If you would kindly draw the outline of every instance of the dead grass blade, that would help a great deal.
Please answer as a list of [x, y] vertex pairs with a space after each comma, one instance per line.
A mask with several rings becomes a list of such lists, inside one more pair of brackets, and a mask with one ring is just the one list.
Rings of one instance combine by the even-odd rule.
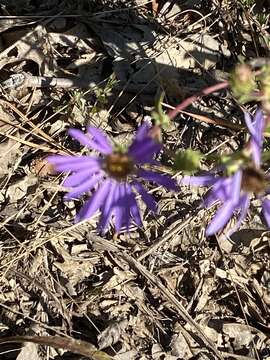
[[17, 114], [23, 121], [25, 123], [29, 124], [29, 125], [34, 133], [36, 132], [37, 134], [41, 136], [42, 139], [46, 142], [50, 144], [52, 144], [57, 148], [61, 150], [63, 150], [61, 146], [59, 146], [56, 142], [51, 136], [47, 134], [41, 129], [37, 126], [33, 124], [31, 120], [26, 117], [28, 116], [26, 116], [12, 104], [2, 99], [1, 98], [0, 103], [1, 105], [9, 108]]
[[8, 138], [12, 139], [20, 143], [36, 149], [42, 150], [46, 152], [52, 153], [56, 153], [65, 154], [66, 156], [66, 152], [61, 151], [49, 148], [49, 147], [44, 146], [25, 140], [19, 138], [10, 134], [5, 134], [7, 133], [0, 132], [0, 136], [1, 135]]
[[50, 346], [56, 348], [61, 348], [72, 352], [73, 353], [88, 357], [94, 360], [108, 360], [113, 359], [105, 353], [101, 351], [97, 350], [95, 346], [87, 342], [70, 338], [66, 338], [58, 336], [14, 336], [12, 337], [5, 337], [0, 339], [0, 344], [7, 343], [17, 343], [30, 342], [42, 345]]

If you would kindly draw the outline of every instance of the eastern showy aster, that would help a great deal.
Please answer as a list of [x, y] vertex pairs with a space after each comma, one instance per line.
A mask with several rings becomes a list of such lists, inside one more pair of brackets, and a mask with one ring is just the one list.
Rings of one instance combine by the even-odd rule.
[[[132, 143], [126, 151], [118, 147], [114, 148], [104, 133], [99, 129], [92, 127], [88, 127], [86, 135], [79, 129], [69, 129], [69, 135], [88, 148], [99, 152], [102, 156], [64, 156], [60, 155], [50, 156], [47, 158], [50, 163], [54, 164], [56, 170], [60, 172], [72, 172], [62, 184], [71, 190], [65, 197], [66, 200], [74, 199], [78, 198], [87, 192], [92, 191], [92, 195], [87, 201], [79, 212], [76, 217], [76, 222], [90, 218], [99, 208], [101, 212], [99, 224], [99, 230], [104, 232], [107, 228], [112, 217], [114, 217], [115, 228], [118, 233], [122, 228], [129, 229], [132, 219], [139, 227], [143, 225], [135, 194], [139, 194], [146, 205], [153, 212], [157, 212], [157, 205], [153, 197], [146, 190], [141, 183], [142, 180], [154, 182], [165, 187], [170, 190], [176, 190], [176, 184], [174, 180], [168, 176], [149, 170], [149, 166], [158, 164], [154, 157], [161, 149], [162, 145], [156, 141], [151, 136], [152, 128], [146, 121], [138, 130]], [[143, 168], [142, 165], [148, 165], [147, 169]]]
[[230, 234], [237, 230], [246, 216], [250, 203], [250, 197], [254, 194], [256, 198], [260, 199], [262, 203], [262, 211], [268, 226], [270, 227], [270, 200], [265, 197], [270, 192], [269, 179], [261, 168], [261, 155], [264, 137], [263, 134], [265, 123], [264, 117], [261, 110], [258, 109], [253, 119], [248, 113], [245, 113], [245, 121], [251, 136], [248, 144], [242, 153], [242, 157], [232, 164], [237, 168], [229, 176], [217, 176], [214, 174], [208, 174], [200, 176], [185, 176], [181, 181], [182, 184], [187, 184], [201, 186], [212, 186], [210, 193], [204, 201], [203, 205], [209, 207], [218, 200], [222, 204], [206, 230], [206, 235], [212, 235], [223, 229], [232, 217], [234, 213], [239, 212], [239, 217], [237, 223], [227, 234]]

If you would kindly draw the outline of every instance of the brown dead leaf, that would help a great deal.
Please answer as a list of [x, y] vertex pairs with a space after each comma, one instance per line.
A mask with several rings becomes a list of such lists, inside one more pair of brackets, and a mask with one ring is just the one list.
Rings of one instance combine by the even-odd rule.
[[55, 175], [56, 173], [55, 169], [53, 164], [52, 164], [47, 161], [45, 156], [41, 157], [40, 157], [33, 160], [30, 167], [30, 171], [36, 175], [40, 177], [46, 177], [51, 175]]
[[158, 271], [158, 275], [165, 281], [167, 286], [170, 291], [175, 292], [177, 289], [186, 271], [186, 270], [181, 264], [168, 268], [164, 268]]
[[106, 348], [116, 343], [120, 340], [121, 334], [123, 332], [124, 332], [128, 324], [128, 320], [123, 320], [119, 322], [115, 322], [108, 326], [102, 333], [98, 335], [98, 341], [99, 349], [101, 350]]
[[[192, 349], [191, 351], [191, 347], [186, 338], [184, 337], [180, 329], [180, 332], [177, 334], [173, 335], [172, 340], [170, 344], [172, 351], [171, 350], [172, 355], [182, 358], [186, 360], [193, 358], [194, 352]], [[194, 341], [193, 346], [195, 345], [196, 347], [196, 343]]]
[[93, 264], [88, 261], [82, 260], [77, 259], [75, 260], [71, 258], [65, 258], [64, 262], [62, 263], [58, 262], [54, 262], [54, 266], [62, 272], [68, 280], [72, 286], [73, 287], [75, 286], [84, 279], [91, 275], [93, 272]]
[[208, 316], [208, 321], [206, 318], [203, 320], [204, 324], [204, 330], [207, 335], [212, 338], [219, 348], [221, 349], [225, 347], [230, 352], [234, 354], [236, 350], [237, 351], [245, 351], [248, 356], [254, 356], [254, 345], [257, 351], [259, 351], [267, 346], [269, 341], [267, 336], [265, 334], [254, 327], [247, 325], [243, 323], [231, 322], [217, 318], [213, 319]]
[[8, 174], [11, 164], [14, 164], [18, 154], [19, 153], [20, 143], [12, 139], [7, 139], [0, 143], [0, 160], [1, 164], [0, 169], [0, 178], [4, 175]]
[[38, 354], [38, 348], [37, 344], [29, 342], [26, 342], [18, 355], [16, 360], [41, 360], [41, 359]]
[[10, 64], [14, 64], [26, 60], [31, 60], [38, 64], [39, 72], [40, 75], [52, 75], [53, 69], [50, 44], [49, 44], [47, 32], [44, 26], [38, 24], [35, 29], [29, 32], [24, 36], [6, 49], [0, 53], [0, 69], [2, 69], [5, 65]]
[[30, 176], [28, 176], [24, 178], [17, 181], [13, 184], [9, 186], [7, 190], [6, 195], [9, 199], [10, 202], [16, 202], [22, 199], [28, 194], [30, 194], [34, 192], [38, 185], [38, 181], [36, 177]]
[[115, 273], [106, 284], [105, 287], [106, 291], [109, 291], [113, 289], [120, 290], [121, 290], [124, 285], [125, 284], [132, 280], [133, 280], [137, 277], [136, 276], [133, 272], [127, 271], [123, 271], [116, 268], [114, 268], [114, 273]]
[[134, 350], [130, 350], [128, 351], [123, 352], [116, 354], [118, 355], [115, 355], [113, 359], [116, 360], [133, 360], [137, 359], [138, 351]]
[[[1, 164], [0, 171], [0, 176], [8, 174], [9, 165], [15, 162], [16, 157], [19, 152], [20, 144], [16, 140], [6, 138], [6, 139], [2, 138], [0, 142], [0, 160]], [[16, 125], [18, 123], [14, 117], [2, 106], [0, 106], [0, 129], [3, 134], [11, 131], [13, 127], [12, 124]], [[19, 136], [18, 130], [13, 136]]]

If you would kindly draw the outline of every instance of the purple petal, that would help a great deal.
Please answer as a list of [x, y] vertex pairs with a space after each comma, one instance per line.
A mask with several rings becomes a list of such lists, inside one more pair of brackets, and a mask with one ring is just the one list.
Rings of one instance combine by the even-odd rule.
[[250, 141], [252, 153], [253, 160], [256, 166], [260, 168], [261, 158], [261, 154], [263, 142], [263, 133], [265, 125], [265, 120], [263, 114], [261, 110], [257, 110], [255, 115], [254, 117], [254, 121], [252, 122], [251, 116], [247, 113], [245, 113], [245, 121], [251, 135], [251, 139]]
[[152, 127], [149, 123], [145, 122], [139, 127], [139, 128], [135, 136], [135, 138], [129, 148], [128, 153], [130, 155], [135, 158], [136, 162], [139, 163], [151, 162], [152, 159], [154, 155], [158, 153], [161, 149], [163, 145], [159, 143], [149, 136], [149, 133]]
[[174, 180], [170, 177], [166, 175], [162, 175], [153, 171], [140, 169], [137, 174], [141, 177], [145, 179], [145, 180], [152, 181], [167, 188], [168, 189], [173, 190], [177, 190], [177, 185], [175, 180]]
[[142, 199], [148, 208], [152, 211], [156, 213], [157, 211], [157, 204], [152, 195], [149, 194], [143, 187], [139, 182], [133, 182], [132, 184], [138, 192], [141, 195]]
[[122, 227], [124, 214], [123, 203], [123, 189], [122, 184], [118, 184], [118, 185], [115, 192], [114, 206], [115, 222], [115, 226], [116, 232], [120, 232], [120, 231]]
[[256, 132], [254, 128], [254, 123], [253, 125], [252, 119], [249, 113], [245, 112], [244, 114], [245, 122], [251, 135], [255, 137], [256, 137]]
[[57, 155], [52, 155], [47, 157], [47, 161], [51, 163], [56, 165], [61, 164], [69, 163], [72, 162], [72, 163], [77, 161], [77, 160], [82, 158], [86, 158], [86, 156], [81, 156]]
[[94, 175], [88, 180], [84, 182], [80, 185], [74, 188], [72, 191], [65, 195], [64, 199], [66, 200], [75, 199], [79, 197], [84, 193], [88, 191], [93, 188], [102, 177], [104, 175], [100, 174], [98, 175]]
[[241, 189], [241, 186], [242, 172], [239, 170], [235, 175], [231, 177], [223, 178], [219, 177], [213, 186], [208, 196], [204, 199], [203, 204], [206, 207], [210, 207], [215, 201], [219, 200], [223, 202], [230, 200], [234, 202], [235, 202], [236, 205], [239, 201]]
[[242, 172], [243, 171], [239, 170], [233, 175], [232, 179], [231, 190], [231, 198], [234, 204], [238, 204], [239, 203], [241, 188], [242, 176]]
[[152, 160], [156, 153], [157, 153], [161, 150], [162, 146], [162, 145], [156, 142], [152, 139], [151, 138], [147, 138], [143, 141], [139, 142], [129, 148], [128, 153], [130, 156], [134, 158], [135, 162], [139, 164], [149, 162], [147, 161]]
[[270, 228], [270, 200], [268, 199], [264, 199], [263, 203], [262, 204], [262, 209], [264, 217], [269, 228]]
[[[131, 220], [131, 214], [133, 217], [133, 210], [135, 209], [131, 208], [134, 206], [132, 199], [132, 195], [134, 198], [134, 195], [132, 193], [131, 188], [129, 184], [125, 184], [123, 185], [125, 192], [122, 194], [121, 201], [123, 209], [123, 214], [122, 227], [123, 227], [127, 230], [129, 229]], [[136, 202], [135, 200], [135, 204], [137, 205]]]
[[86, 146], [91, 148], [92, 146], [92, 142], [88, 136], [82, 131], [78, 129], [69, 129], [68, 132], [69, 135], [73, 138], [81, 143], [81, 145]]
[[89, 148], [93, 149], [106, 154], [104, 151], [103, 147], [102, 147], [97, 143], [93, 141], [86, 135], [80, 130], [76, 129], [70, 129], [68, 132], [70, 136], [81, 143], [81, 145], [86, 146]]
[[180, 185], [184, 185], [201, 186], [207, 186], [215, 184], [215, 183], [220, 179], [213, 175], [208, 174], [210, 175], [194, 176], [184, 176], [179, 182]]
[[263, 114], [261, 110], [257, 110], [252, 122], [252, 117], [247, 113], [244, 114], [245, 118], [245, 121], [252, 138], [256, 141], [258, 145], [263, 142], [263, 133], [265, 124], [265, 120]]
[[209, 208], [210, 207], [217, 201], [219, 200], [219, 201], [221, 200], [219, 196], [219, 192], [221, 188], [220, 188], [216, 191], [210, 190], [207, 194], [205, 198], [203, 199], [202, 203], [203, 207]]
[[86, 156], [48, 156], [48, 161], [55, 165], [56, 170], [60, 172], [63, 171], [75, 171], [84, 170], [92, 167], [99, 168], [101, 167], [102, 159]]
[[265, 119], [263, 113], [260, 109], [258, 109], [255, 114], [254, 119], [254, 127], [256, 132], [258, 136], [263, 137], [263, 133], [265, 125]]
[[103, 202], [107, 195], [111, 186], [111, 181], [108, 179], [101, 184], [97, 190], [85, 204], [80, 211], [76, 217], [75, 222], [78, 222], [89, 218], [102, 206]]
[[252, 153], [252, 155], [251, 153], [255, 165], [256, 165], [257, 168], [259, 168], [261, 164], [261, 146], [259, 146], [252, 138], [250, 144], [251, 145]]
[[144, 140], [148, 135], [149, 131], [151, 128], [151, 124], [149, 122], [145, 121], [144, 121], [140, 127], [138, 129], [135, 136], [135, 140], [140, 141]]
[[90, 127], [90, 125], [87, 129], [89, 133], [93, 136], [93, 141], [97, 143], [99, 146], [103, 148], [103, 152], [107, 154], [109, 154], [113, 151], [112, 147], [105, 134], [101, 130], [94, 127]]
[[210, 207], [214, 202], [218, 200], [222, 201], [226, 201], [229, 197], [230, 194], [231, 180], [230, 178], [220, 178], [213, 186], [209, 193], [203, 201], [203, 205], [206, 207]]
[[130, 186], [124, 183], [118, 185], [118, 191], [119, 191], [116, 197], [115, 205], [114, 209], [115, 215], [115, 228], [118, 233], [122, 228], [123, 228], [128, 230], [129, 228], [131, 217], [130, 213], [131, 213], [132, 200], [131, 199], [131, 190]]
[[228, 201], [219, 209], [209, 225], [206, 230], [206, 235], [209, 236], [214, 234], [220, 230], [224, 228], [224, 227], [233, 215], [234, 210], [235, 206], [233, 201]]
[[86, 170], [80, 171], [69, 176], [66, 179], [63, 183], [63, 186], [66, 187], [74, 187], [79, 185], [85, 181], [90, 177], [92, 177], [93, 173], [95, 173], [98, 169], [99, 171], [99, 167], [95, 168], [96, 167], [91, 167], [91, 168]]
[[104, 233], [109, 223], [110, 219], [112, 215], [113, 209], [113, 203], [115, 195], [115, 191], [117, 183], [115, 181], [111, 181], [111, 186], [108, 193], [106, 201], [105, 200], [104, 204], [101, 209], [101, 218], [99, 224], [99, 229]]
[[229, 236], [238, 230], [238, 229], [242, 223], [247, 214], [248, 209], [250, 204], [250, 201], [249, 196], [245, 195], [243, 195], [240, 200], [239, 203], [238, 208], [239, 206], [240, 213], [239, 217], [234, 227], [228, 231], [228, 236]]
[[140, 213], [136, 199], [134, 193], [133, 194], [129, 185], [128, 185], [130, 193], [129, 196], [130, 208], [130, 212], [135, 222], [138, 227], [142, 227], [143, 226]]

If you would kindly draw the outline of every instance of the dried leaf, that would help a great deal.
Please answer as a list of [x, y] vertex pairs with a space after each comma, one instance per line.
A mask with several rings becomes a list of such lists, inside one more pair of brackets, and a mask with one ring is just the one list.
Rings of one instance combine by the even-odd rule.
[[41, 360], [41, 359], [38, 354], [38, 348], [37, 344], [29, 342], [26, 342], [18, 355], [16, 360]]
[[174, 355], [180, 358], [187, 360], [191, 359], [193, 357], [193, 353], [187, 341], [181, 332], [181, 330], [178, 334], [173, 336], [172, 339], [170, 346], [172, 350], [172, 355]]
[[18, 201], [22, 199], [28, 194], [32, 194], [38, 185], [38, 181], [36, 177], [30, 176], [28, 176], [24, 178], [19, 180], [8, 188], [6, 195], [9, 198], [10, 202], [14, 202]]
[[113, 359], [116, 360], [133, 360], [137, 359], [138, 352], [135, 350], [129, 350], [131, 351], [124, 352], [118, 353], [120, 354], [115, 355]]
[[55, 169], [53, 164], [48, 162], [46, 159], [46, 157], [39, 157], [41, 158], [34, 159], [31, 164], [30, 168], [31, 172], [40, 177], [46, 177], [50, 175], [55, 175], [56, 173]]
[[121, 336], [121, 334], [126, 328], [128, 324], [128, 320], [121, 320], [123, 321], [113, 323], [106, 328], [102, 333], [98, 335], [98, 341], [99, 349], [103, 349], [108, 347], [118, 342]]
[[48, 75], [52, 74], [53, 67], [51, 61], [51, 49], [49, 43], [46, 29], [42, 25], [38, 25], [34, 30], [29, 32], [23, 37], [17, 41], [12, 45], [0, 53], [0, 69], [2, 69], [5, 65], [18, 62], [24, 60], [31, 60], [38, 64], [39, 68], [40, 75]]
[[0, 169], [0, 177], [9, 173], [9, 169], [12, 163], [13, 164], [14, 164], [18, 154], [19, 153], [20, 143], [12, 139], [6, 139], [4, 142], [0, 143], [0, 160], [1, 164]]
[[54, 262], [54, 266], [64, 273], [65, 275], [69, 280], [73, 287], [74, 286], [76, 285], [80, 282], [89, 276], [93, 273], [93, 265], [90, 261], [74, 259], [66, 257], [63, 263], [58, 262]]

